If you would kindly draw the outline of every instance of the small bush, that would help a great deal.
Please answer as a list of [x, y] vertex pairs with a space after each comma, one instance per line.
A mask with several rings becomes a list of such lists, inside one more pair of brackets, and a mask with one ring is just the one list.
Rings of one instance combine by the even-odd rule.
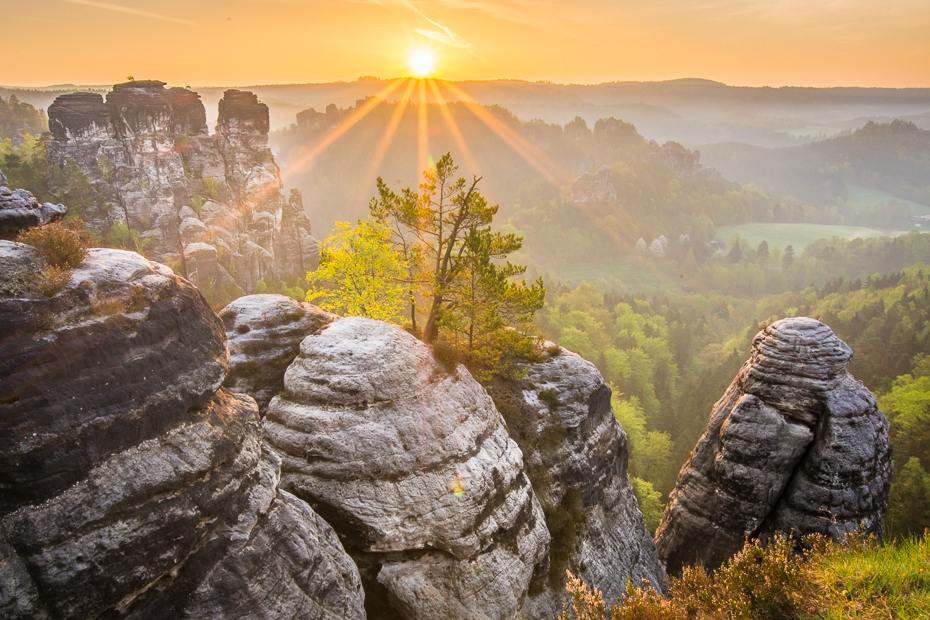
[[124, 310], [124, 306], [120, 300], [116, 299], [112, 299], [110, 300], [104, 300], [94, 303], [93, 310], [95, 316], [102, 317], [122, 313]]
[[39, 291], [46, 297], [51, 298], [58, 294], [70, 280], [72, 270], [68, 268], [49, 265], [39, 271], [35, 274], [35, 284]]
[[18, 236], [17, 241], [34, 247], [39, 253], [40, 257], [50, 266], [61, 268], [74, 268], [79, 266], [85, 259], [90, 240], [86, 232], [66, 227], [59, 223], [55, 223], [42, 227], [33, 228], [23, 232]]
[[559, 396], [559, 392], [553, 388], [549, 388], [539, 392], [538, 397], [540, 401], [546, 404], [551, 411], [555, 411], [562, 405]]
[[552, 344], [546, 347], [546, 351], [550, 357], [556, 357], [560, 355], [562, 350], [561, 346], [556, 344]]
[[149, 300], [144, 291], [141, 287], [133, 287], [131, 291], [129, 299], [125, 306], [126, 311], [130, 313], [140, 311], [149, 305]]
[[443, 342], [435, 342], [432, 347], [434, 357], [448, 374], [455, 374], [458, 364], [462, 363], [463, 357], [462, 353], [453, 346]]
[[244, 334], [249, 332], [251, 328], [247, 325], [243, 324], [238, 326], [237, 326], [235, 331], [240, 334]]

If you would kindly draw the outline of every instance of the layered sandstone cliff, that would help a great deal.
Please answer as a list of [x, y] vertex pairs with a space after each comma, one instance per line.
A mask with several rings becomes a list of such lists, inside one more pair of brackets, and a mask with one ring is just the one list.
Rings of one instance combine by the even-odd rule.
[[204, 107], [198, 94], [184, 88], [168, 88], [159, 81], [136, 81], [115, 85], [106, 98], [94, 93], [63, 94], [49, 107], [49, 124], [53, 137], [48, 150], [49, 160], [65, 168], [73, 164], [89, 178], [97, 196], [97, 206], [79, 214], [90, 228], [102, 234], [118, 223], [142, 233], [135, 244], [153, 259], [168, 262], [200, 286], [237, 294], [253, 291], [259, 280], [283, 280], [316, 268], [319, 253], [298, 192], [285, 199], [280, 173], [268, 146], [268, 108], [252, 93], [229, 89], [221, 101], [216, 133], [209, 135]]
[[[251, 398], [222, 390], [228, 355], [221, 323], [197, 290], [165, 267], [123, 250], [92, 249], [61, 290], [50, 297], [4, 288], [0, 294], [0, 616], [7, 618], [363, 618], [363, 596], [358, 571], [330, 527], [305, 503], [279, 488], [280, 458], [262, 446], [257, 406]], [[0, 279], [11, 283], [35, 274], [37, 253], [28, 246], [0, 240]]]
[[231, 391], [250, 395], [257, 401], [261, 414], [265, 413], [272, 398], [284, 390], [284, 373], [300, 352], [300, 343], [307, 337], [339, 317], [315, 306], [281, 295], [262, 294], [242, 297], [232, 302], [219, 313], [226, 330], [228, 347], [230, 352], [229, 371], [225, 384]]
[[299, 355], [284, 375], [284, 392], [272, 399], [263, 423], [268, 444], [282, 456], [282, 486], [308, 502], [337, 530], [344, 545], [359, 565], [366, 592], [368, 618], [447, 619], [504, 619], [517, 617], [534, 576], [545, 572], [549, 539], [544, 516], [524, 471], [521, 452], [508, 436], [501, 418], [484, 389], [462, 368], [446, 369], [433, 358], [430, 348], [396, 326], [360, 318], [344, 318], [302, 341]]
[[628, 577], [639, 588], [646, 582], [660, 590], [665, 589], [665, 574], [627, 478], [627, 437], [614, 417], [610, 402], [611, 391], [594, 365], [572, 352], [559, 348], [550, 348], [550, 358], [546, 362], [523, 365], [527, 375], [521, 380], [496, 380], [491, 389], [495, 402], [505, 417], [510, 434], [520, 446], [536, 493], [545, 509], [553, 539], [552, 565], [544, 586], [528, 598], [521, 612], [531, 619], [554, 618], [561, 612], [564, 598], [565, 569], [583, 578], [588, 586], [601, 590], [607, 602], [623, 596]]
[[810, 318], [790, 318], [773, 323], [754, 338], [752, 354], [712, 412], [707, 429], [681, 471], [656, 536], [657, 549], [670, 574], [696, 562], [714, 568], [740, 549], [747, 538], [765, 538], [777, 532], [820, 533], [837, 539], [856, 529], [881, 536], [892, 468], [887, 422], [870, 391], [846, 371], [853, 352], [825, 325]]

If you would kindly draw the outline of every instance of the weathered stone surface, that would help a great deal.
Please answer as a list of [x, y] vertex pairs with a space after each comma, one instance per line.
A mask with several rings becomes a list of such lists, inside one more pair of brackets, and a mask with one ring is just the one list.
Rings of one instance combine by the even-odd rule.
[[8, 187], [9, 185], [8, 180], [4, 174], [2, 170], [0, 170], [0, 187]]
[[[222, 324], [196, 289], [169, 269], [130, 252], [94, 248], [61, 291], [52, 297], [19, 295], [9, 286], [0, 292], [0, 616], [7, 618], [169, 617], [364, 618], [360, 576], [333, 533], [306, 504], [278, 489], [280, 459], [263, 449], [257, 407], [252, 399], [220, 389], [226, 373], [227, 354]], [[36, 267], [32, 247], [0, 240], [0, 278], [17, 277]]]
[[[220, 104], [221, 112], [215, 136], [207, 131], [204, 109], [198, 94], [184, 88], [168, 88], [160, 81], [136, 81], [115, 85], [105, 100], [98, 94], [77, 93], [60, 96], [49, 109], [50, 125], [54, 139], [49, 146], [49, 160], [64, 167], [69, 159], [88, 177], [104, 204], [80, 214], [88, 227], [101, 234], [116, 221], [138, 230], [149, 243], [146, 254], [160, 261], [177, 256], [180, 270], [197, 284], [217, 290], [230, 286], [252, 292], [260, 279], [281, 280], [316, 268], [319, 252], [301, 203], [292, 208], [285, 200], [279, 171], [268, 146], [268, 110], [252, 93], [230, 89]], [[186, 265], [185, 254], [189, 245], [207, 243], [223, 250], [212, 265], [204, 265], [201, 251], [197, 268]], [[263, 260], [256, 260], [253, 246], [262, 248]]]
[[491, 388], [495, 402], [505, 418], [510, 433], [520, 446], [536, 493], [553, 523], [562, 523], [580, 513], [584, 517], [573, 527], [553, 532], [552, 549], [560, 549], [568, 559], [562, 566], [553, 564], [537, 592], [527, 599], [521, 613], [532, 619], [554, 618], [562, 611], [566, 568], [584, 578], [588, 586], [601, 589], [607, 602], [622, 597], [628, 576], [639, 587], [644, 579], [658, 589], [664, 589], [665, 574], [627, 478], [627, 437], [614, 417], [610, 402], [610, 391], [595, 366], [574, 353], [559, 348], [546, 362], [523, 365], [527, 375], [521, 380], [496, 380]]
[[585, 172], [574, 180], [571, 187], [572, 199], [575, 203], [598, 202], [607, 202], [616, 201], [617, 197], [616, 190], [610, 179], [610, 168], [604, 165], [594, 174]]
[[284, 374], [288, 367], [299, 354], [301, 342], [326, 324], [336, 320], [337, 316], [308, 303], [302, 303], [282, 295], [263, 294], [242, 297], [232, 302], [218, 314], [224, 323], [230, 353], [229, 370], [225, 384], [231, 391], [246, 394], [253, 397], [259, 404], [260, 413], [264, 414], [272, 397], [284, 391]]
[[46, 225], [63, 219], [67, 210], [62, 204], [54, 205], [50, 203], [39, 204], [32, 193], [23, 189], [11, 189], [6, 186], [6, 177], [1, 177], [0, 182], [0, 228], [16, 228], [22, 230], [33, 227]]
[[837, 539], [861, 526], [863, 531], [881, 536], [891, 474], [891, 459], [887, 420], [877, 408], [874, 396], [845, 370], [853, 352], [827, 326], [810, 318], [780, 319], [755, 336], [751, 356], [713, 410], [707, 429], [680, 473], [656, 536], [657, 548], [670, 573], [679, 573], [682, 567], [698, 562], [714, 568], [740, 549], [747, 538], [766, 538], [777, 532], [820, 533]]
[[285, 372], [284, 393], [272, 399], [263, 423], [267, 442], [282, 455], [282, 486], [308, 502], [336, 529], [348, 551], [358, 561], [365, 586], [368, 618], [515, 618], [522, 604], [536, 567], [545, 563], [549, 539], [541, 509], [523, 470], [521, 451], [507, 435], [502, 419], [484, 390], [460, 365], [451, 375], [436, 362], [427, 346], [397, 327], [361, 318], [344, 318], [302, 341], [299, 356]]

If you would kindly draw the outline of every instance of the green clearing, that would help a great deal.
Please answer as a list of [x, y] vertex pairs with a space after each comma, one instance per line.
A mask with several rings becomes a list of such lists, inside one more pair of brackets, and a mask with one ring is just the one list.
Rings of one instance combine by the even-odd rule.
[[811, 125], [798, 128], [786, 129], [780, 130], [780, 133], [786, 134], [796, 138], [807, 136], [816, 137], [821, 135], [827, 138], [836, 136], [844, 129], [836, 127], [821, 125]]
[[857, 208], [872, 206], [884, 202], [895, 200], [909, 206], [913, 215], [930, 215], [930, 207], [922, 204], [897, 197], [884, 191], [867, 188], [860, 186], [851, 185], [848, 189], [848, 196], [847, 203], [850, 207]]
[[739, 225], [716, 228], [716, 239], [728, 243], [735, 233], [755, 247], [765, 239], [771, 249], [777, 247], [783, 249], [791, 244], [797, 254], [808, 244], [820, 239], [829, 239], [835, 236], [845, 239], [864, 238], [875, 238], [885, 236], [895, 236], [906, 231], [887, 234], [878, 230], [863, 227], [798, 223], [748, 223]]

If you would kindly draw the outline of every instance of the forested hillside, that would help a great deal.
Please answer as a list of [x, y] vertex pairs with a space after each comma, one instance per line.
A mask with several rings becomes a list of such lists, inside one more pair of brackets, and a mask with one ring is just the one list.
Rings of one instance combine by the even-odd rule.
[[0, 141], [8, 140], [13, 144], [20, 144], [29, 135], [37, 135], [48, 130], [48, 121], [44, 110], [37, 110], [31, 105], [27, 103], [22, 103], [12, 93], [6, 101], [0, 95]]
[[838, 137], [791, 148], [773, 149], [734, 143], [708, 145], [702, 149], [706, 159], [728, 177], [743, 183], [755, 183], [765, 190], [793, 196], [822, 205], [842, 204], [850, 199], [850, 187], [859, 186], [882, 191], [930, 207], [930, 132], [904, 120], [895, 120], [889, 123], [877, 123], [870, 121], [851, 135]]
[[[847, 255], [832, 266], [850, 276], [776, 295], [758, 298], [718, 298], [718, 308], [699, 295], [685, 293], [648, 299], [582, 285], [574, 289], [550, 285], [548, 303], [537, 319], [545, 336], [595, 362], [614, 390], [614, 412], [631, 438], [631, 475], [639, 478], [637, 490], [650, 528], [658, 524], [660, 497], [672, 489], [678, 470], [707, 424], [707, 416], [749, 354], [750, 340], [766, 323], [788, 316], [818, 317], [855, 351], [849, 371], [879, 397], [879, 404], [892, 423], [895, 469], [888, 526], [891, 535], [917, 534], [930, 525], [930, 439], [925, 432], [930, 419], [930, 269], [920, 261], [907, 268], [900, 264], [913, 262], [905, 238], [865, 243], [850, 255], [849, 244], [823, 243], [820, 249]], [[858, 269], [869, 262], [886, 274], [860, 277]], [[815, 252], [807, 258], [816, 264], [827, 261]], [[919, 252], [926, 257], [930, 252], [921, 244]], [[911, 244], [925, 239], [911, 234]], [[848, 260], [848, 272], [840, 266]]]

